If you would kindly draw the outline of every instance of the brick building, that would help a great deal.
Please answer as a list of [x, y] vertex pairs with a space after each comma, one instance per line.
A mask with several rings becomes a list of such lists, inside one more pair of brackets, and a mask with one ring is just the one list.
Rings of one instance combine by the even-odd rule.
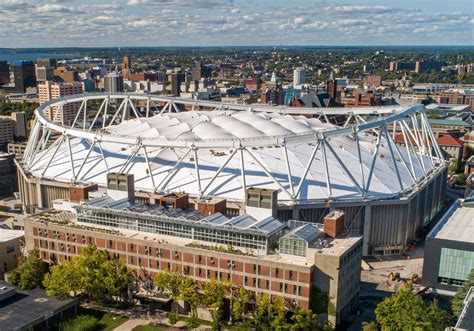
[[[342, 218], [339, 212], [334, 220], [328, 215], [328, 236], [323, 228], [308, 223], [300, 222], [285, 225], [271, 216], [267, 216], [271, 209], [260, 207], [249, 208], [246, 212], [260, 214], [262, 220], [247, 214], [231, 217], [218, 213], [205, 217], [189, 205], [189, 210], [173, 209], [175, 205], [184, 206], [182, 199], [187, 199], [187, 195], [168, 194], [156, 205], [134, 203], [128, 199], [130, 193], [123, 190], [116, 198], [122, 195], [122, 199], [114, 200], [108, 195], [81, 202], [76, 208], [77, 214], [68, 211], [52, 210], [37, 214], [25, 219], [25, 235], [27, 249], [38, 248], [43, 259], [51, 263], [59, 263], [81, 253], [85, 245], [94, 244], [100, 249], [107, 250], [111, 256], [122, 260], [144, 281], [151, 278], [156, 272], [164, 270], [176, 270], [196, 280], [200, 286], [210, 279], [231, 280], [238, 286], [243, 286], [254, 295], [269, 294], [273, 296], [281, 296], [305, 309], [312, 307], [312, 293], [318, 288], [328, 294], [336, 309], [336, 316], [325, 316], [334, 324], [338, 324], [341, 319], [356, 307], [358, 298], [362, 249], [362, 238], [345, 233], [341, 234], [342, 228], [330, 223]], [[218, 210], [221, 200], [213, 200], [211, 206], [199, 209], [209, 211]]]

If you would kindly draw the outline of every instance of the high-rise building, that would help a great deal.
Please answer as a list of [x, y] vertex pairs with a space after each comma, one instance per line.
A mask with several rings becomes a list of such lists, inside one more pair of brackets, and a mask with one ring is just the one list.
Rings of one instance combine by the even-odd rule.
[[46, 66], [38, 66], [37, 64], [36, 68], [36, 72], [37, 82], [52, 80], [54, 77], [54, 67]]
[[282, 89], [267, 89], [266, 93], [262, 94], [261, 99], [261, 103], [264, 103], [274, 105], [284, 105], [285, 103], [285, 97], [286, 91]]
[[[16, 167], [14, 162], [15, 154], [10, 153], [6, 153], [0, 152], [0, 198], [11, 196], [17, 189]], [[0, 253], [0, 262], [1, 260], [1, 251]], [[1, 267], [0, 265], [0, 270], [2, 270]], [[0, 231], [2, 231], [1, 227]]]
[[294, 70], [293, 77], [293, 87], [304, 84], [306, 79], [306, 73], [304, 69], [300, 67]]
[[[39, 84], [39, 97], [40, 105], [50, 100], [57, 99], [70, 95], [83, 93], [82, 84], [78, 82], [66, 83], [68, 82], [53, 82], [47, 81]], [[45, 111], [49, 119], [57, 123], [71, 125], [80, 107], [80, 103], [69, 103], [62, 106], [62, 113], [60, 107], [55, 106]]]
[[125, 55], [123, 59], [122, 68], [122, 74], [123, 78], [127, 80], [131, 79], [131, 70], [132, 64], [131, 59], [129, 55]]
[[12, 141], [13, 139], [13, 122], [11, 117], [9, 116], [0, 116], [0, 149], [1, 149], [5, 150], [8, 143]]
[[9, 66], [7, 61], [0, 61], [0, 86], [3, 85], [8, 84], [10, 81], [10, 75]]
[[337, 86], [337, 82], [334, 78], [334, 75], [332, 71], [327, 82], [326, 87], [327, 92], [332, 100], [336, 100], [338, 96], [337, 97], [338, 91]]
[[27, 88], [32, 87], [36, 87], [36, 76], [34, 63], [31, 61], [15, 61], [13, 67], [14, 78], [15, 86], [14, 91], [20, 93], [25, 93]]
[[14, 136], [18, 137], [22, 137], [26, 138], [27, 136], [27, 120], [26, 113], [24, 112], [20, 112], [16, 111], [18, 112], [14, 112], [11, 114], [11, 118], [13, 122], [13, 132]]
[[36, 59], [36, 65], [39, 67], [56, 67], [57, 62], [56, 59], [44, 58], [40, 58]]
[[122, 74], [115, 72], [111, 72], [104, 77], [104, 88], [105, 92], [111, 93], [118, 92], [123, 92], [124, 90], [123, 78]]
[[198, 81], [202, 78], [211, 78], [212, 74], [212, 72], [211, 68], [198, 62], [197, 64], [196, 62], [194, 68], [193, 66], [192, 75], [192, 80], [197, 81]]
[[168, 81], [170, 82], [171, 86], [171, 94], [174, 96], [178, 96], [180, 95], [180, 91], [181, 83], [185, 82], [185, 73], [183, 72], [174, 72], [176, 73], [171, 73], [168, 77]]
[[167, 80], [167, 76], [166, 72], [161, 71], [157, 71], [156, 74], [156, 81], [159, 82], [166, 82]]

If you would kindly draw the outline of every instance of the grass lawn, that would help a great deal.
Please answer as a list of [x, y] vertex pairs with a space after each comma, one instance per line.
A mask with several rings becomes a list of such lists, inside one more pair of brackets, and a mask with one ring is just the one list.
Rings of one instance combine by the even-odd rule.
[[90, 309], [85, 309], [80, 307], [78, 311], [78, 315], [90, 315], [96, 317], [99, 321], [100, 331], [111, 331], [128, 320], [129, 318], [127, 317], [104, 312]]
[[165, 331], [165, 329], [160, 328], [150, 325], [139, 325], [141, 326], [136, 326], [136, 327], [131, 330], [133, 331]]

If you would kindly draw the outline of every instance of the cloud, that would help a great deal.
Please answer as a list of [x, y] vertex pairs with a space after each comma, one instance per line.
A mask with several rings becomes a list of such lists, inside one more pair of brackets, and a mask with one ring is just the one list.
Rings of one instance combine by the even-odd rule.
[[18, 10], [23, 9], [28, 6], [28, 2], [27, 4], [24, 0], [4, 0], [0, 1], [0, 9], [9, 10]]
[[74, 11], [70, 8], [66, 7], [62, 5], [56, 4], [45, 4], [45, 5], [37, 7], [37, 11], [40, 13], [55, 12], [65, 13], [69, 12], [73, 12]]
[[[0, 0], [0, 46], [5, 47], [95, 46], [214, 45], [254, 45], [287, 44], [315, 45], [326, 44], [437, 44], [441, 43], [472, 44], [472, 15], [446, 10], [435, 13], [429, 13], [413, 8], [399, 8], [386, 5], [368, 5], [359, 0], [345, 5], [331, 5], [329, 1], [312, 2], [309, 6], [304, 1], [278, 4], [270, 0], [263, 0], [258, 4], [244, 0], [100, 0], [55, 0]], [[61, 34], [56, 39], [49, 38], [54, 31]]]

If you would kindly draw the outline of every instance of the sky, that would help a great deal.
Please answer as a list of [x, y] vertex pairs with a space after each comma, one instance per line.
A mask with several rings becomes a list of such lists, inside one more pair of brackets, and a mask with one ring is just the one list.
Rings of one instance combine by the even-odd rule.
[[52, 0], [0, 0], [0, 47], [109, 47], [142, 46], [222, 46], [313, 45], [474, 45], [474, 0], [312, 0]]

